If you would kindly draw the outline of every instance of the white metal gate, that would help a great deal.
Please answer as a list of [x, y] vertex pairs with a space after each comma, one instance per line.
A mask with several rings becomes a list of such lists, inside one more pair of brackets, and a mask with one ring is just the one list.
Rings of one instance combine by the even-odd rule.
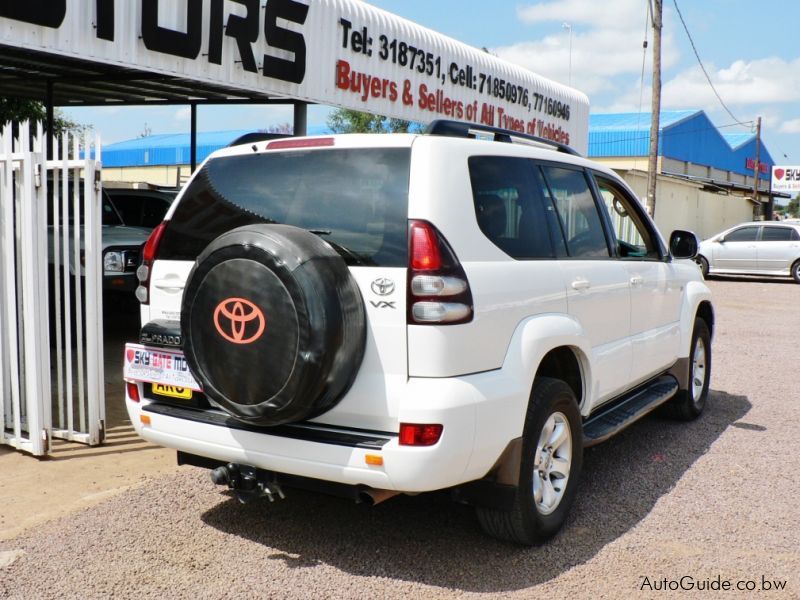
[[[101, 241], [102, 195], [100, 184], [99, 139], [94, 140], [97, 157], [81, 157], [80, 138], [68, 135], [54, 141], [53, 159], [47, 161], [41, 124], [32, 138], [28, 122], [0, 129], [0, 312], [0, 390], [3, 420], [0, 424], [0, 442], [37, 455], [48, 454], [52, 437], [96, 445], [103, 441], [105, 416], [102, 323], [102, 245]], [[91, 148], [90, 139], [86, 135], [82, 147]]]

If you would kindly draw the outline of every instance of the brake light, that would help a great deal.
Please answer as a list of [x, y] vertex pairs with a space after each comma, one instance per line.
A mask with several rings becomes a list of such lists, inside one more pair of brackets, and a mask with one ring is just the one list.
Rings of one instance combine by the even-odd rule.
[[127, 382], [127, 389], [128, 397], [133, 401], [138, 403], [141, 400], [137, 383]]
[[428, 271], [441, 269], [442, 264], [437, 237], [432, 225], [426, 222], [416, 221], [412, 221], [410, 227], [411, 249], [411, 268], [415, 270], [423, 270]]
[[165, 219], [151, 233], [143, 247], [142, 256], [142, 263], [137, 269], [136, 273], [140, 283], [135, 292], [135, 296], [141, 303], [145, 305], [149, 304], [150, 297], [149, 290], [152, 265], [157, 255], [159, 246], [168, 223]]
[[416, 424], [400, 423], [399, 444], [407, 446], [431, 446], [436, 444], [441, 437], [443, 430], [443, 425], [439, 424]]
[[334, 146], [334, 138], [330, 137], [323, 138], [291, 138], [276, 140], [269, 142], [266, 147], [268, 150], [301, 148], [324, 147], [329, 147]]
[[408, 304], [407, 323], [412, 324], [430, 324], [449, 325], [470, 322], [473, 317], [473, 304], [468, 279], [454, 252], [440, 232], [428, 221], [410, 220], [409, 226]]

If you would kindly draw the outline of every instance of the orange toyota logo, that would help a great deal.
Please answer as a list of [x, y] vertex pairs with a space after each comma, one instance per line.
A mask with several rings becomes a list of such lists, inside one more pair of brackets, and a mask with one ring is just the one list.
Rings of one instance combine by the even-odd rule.
[[[252, 302], [246, 299], [234, 297], [226, 299], [219, 303], [214, 312], [214, 324], [219, 334], [226, 340], [236, 344], [249, 344], [259, 339], [263, 334], [266, 323], [263, 312]], [[253, 332], [245, 338], [247, 331]]]

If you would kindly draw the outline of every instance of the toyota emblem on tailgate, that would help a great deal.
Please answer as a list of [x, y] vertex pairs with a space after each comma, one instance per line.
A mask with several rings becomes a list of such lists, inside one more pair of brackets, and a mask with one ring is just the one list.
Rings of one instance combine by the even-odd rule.
[[393, 292], [395, 288], [395, 284], [392, 280], [385, 278], [378, 278], [372, 282], [371, 287], [372, 291], [376, 294], [380, 296], [385, 296], [389, 295]]
[[[264, 315], [260, 308], [250, 301], [243, 298], [233, 297], [224, 300], [218, 304], [214, 312], [214, 324], [218, 333], [226, 340], [236, 344], [249, 344], [259, 339], [263, 334], [266, 323]], [[250, 334], [246, 336], [249, 330]]]

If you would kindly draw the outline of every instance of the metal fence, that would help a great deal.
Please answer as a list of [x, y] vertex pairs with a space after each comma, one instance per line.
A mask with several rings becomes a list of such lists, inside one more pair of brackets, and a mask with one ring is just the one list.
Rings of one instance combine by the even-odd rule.
[[[39, 456], [49, 453], [52, 437], [94, 445], [103, 442], [105, 414], [102, 321], [102, 242], [102, 195], [100, 182], [99, 139], [66, 135], [54, 140], [52, 159], [47, 159], [42, 126], [25, 124], [0, 126], [0, 309], [0, 393], [2, 397], [2, 421], [0, 425], [0, 442]], [[82, 147], [88, 149], [93, 141], [97, 157], [82, 156]]]

